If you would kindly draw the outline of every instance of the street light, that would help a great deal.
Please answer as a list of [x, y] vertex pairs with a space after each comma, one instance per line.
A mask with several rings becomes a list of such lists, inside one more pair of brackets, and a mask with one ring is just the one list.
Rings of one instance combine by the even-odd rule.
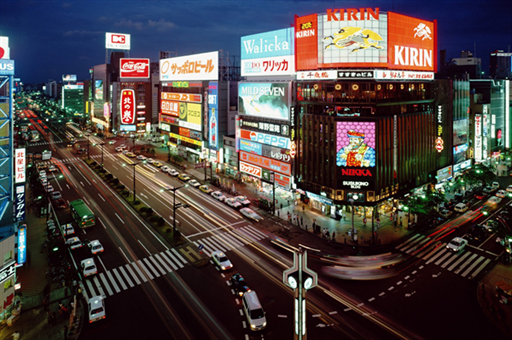
[[49, 178], [48, 176], [46, 179], [46, 184], [45, 189], [46, 187], [46, 196], [48, 204], [47, 211], [47, 216], [46, 220], [48, 223], [51, 207], [51, 202], [49, 196], [49, 192], [50, 180], [53, 179], [57, 179], [65, 177], [62, 174], [57, 177]]
[[178, 187], [168, 187], [161, 189], [162, 193], [164, 191], [172, 191], [173, 193], [173, 236], [176, 230], [176, 219], [175, 217], [176, 213], [176, 209], [183, 207], [188, 207], [188, 205], [183, 205], [181, 202], [177, 204], [176, 203], [175, 196], [176, 198], [176, 191], [184, 187], [188, 187], [188, 186], [186, 183], [185, 185]]
[[90, 143], [90, 134], [85, 134], [85, 135], [88, 139], [87, 150], [88, 150], [87, 155], [88, 153], [88, 159], [90, 159], [89, 149]]
[[354, 201], [358, 199], [358, 195], [354, 194], [349, 200], [350, 203], [351, 201], [352, 207], [352, 219], [351, 234], [352, 240], [353, 242], [357, 240], [357, 238], [355, 235], [354, 217]]
[[133, 166], [133, 201], [135, 204], [136, 196], [136, 179], [135, 175], [136, 173], [135, 166], [139, 164], [138, 162], [136, 163], [123, 164], [123, 166], [130, 165], [128, 166]]
[[271, 172], [271, 176], [273, 187], [273, 215], [277, 214], [276, 213], [275, 208], [275, 202], [276, 204], [275, 197], [275, 172]]
[[102, 142], [99, 144], [101, 148], [101, 161], [102, 171], [104, 168], [104, 159], [103, 157], [104, 153], [104, 149], [103, 151], [105, 143], [106, 142]]

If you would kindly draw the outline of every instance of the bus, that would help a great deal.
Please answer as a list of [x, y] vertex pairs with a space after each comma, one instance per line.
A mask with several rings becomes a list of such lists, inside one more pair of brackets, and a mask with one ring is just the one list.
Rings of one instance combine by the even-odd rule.
[[96, 218], [94, 214], [86, 204], [83, 200], [79, 199], [77, 200], [71, 201], [69, 205], [72, 216], [75, 221], [78, 225], [78, 226], [82, 228], [86, 228], [94, 226]]

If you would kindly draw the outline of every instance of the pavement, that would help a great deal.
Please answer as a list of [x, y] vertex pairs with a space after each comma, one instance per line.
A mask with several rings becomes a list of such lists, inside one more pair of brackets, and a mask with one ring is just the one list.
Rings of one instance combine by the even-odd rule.
[[[397, 225], [387, 216], [380, 215], [380, 228], [372, 229], [370, 217], [365, 225], [361, 216], [345, 211], [345, 219], [337, 220], [313, 210], [301, 202], [277, 196], [276, 215], [269, 214], [261, 209], [251, 207], [265, 218], [262, 224], [272, 236], [295, 246], [304, 245], [327, 254], [342, 255], [375, 254], [385, 252], [412, 233], [418, 232], [407, 228], [407, 215], [402, 216], [403, 226]], [[45, 273], [49, 267], [46, 254], [40, 251], [42, 243], [46, 237], [46, 219], [38, 217], [35, 211], [29, 210], [27, 214], [27, 262], [24, 266], [17, 268], [17, 282], [21, 284], [21, 289], [16, 292], [22, 303], [21, 313], [13, 325], [4, 327], [0, 332], [0, 339], [12, 339], [12, 334], [17, 330], [20, 334], [20, 339], [77, 339], [79, 335], [87, 315], [86, 303], [77, 296], [76, 319], [71, 323], [69, 317], [59, 314], [59, 302], [68, 308], [75, 297], [76, 286], [58, 288], [46, 278]], [[503, 280], [512, 284], [512, 264], [498, 263], [479, 283], [475, 294], [484, 312], [504, 333], [512, 338], [512, 302], [503, 305], [496, 296], [494, 285], [497, 281]], [[153, 157], [181, 172], [185, 171], [204, 184], [204, 169], [195, 169], [193, 164], [186, 162], [179, 165], [167, 162], [167, 149], [153, 143], [156, 153]], [[215, 174], [227, 188], [235, 188], [238, 193], [249, 198], [257, 198], [261, 193], [251, 184], [238, 182], [221, 174]], [[49, 309], [57, 315], [54, 323], [50, 322], [46, 315]], [[352, 228], [352, 222], [357, 232], [357, 242], [353, 241], [349, 233]], [[46, 303], [43, 292], [50, 282], [50, 292]], [[71, 330], [66, 338], [63, 331], [66, 325]], [[313, 230], [313, 223], [319, 226], [320, 232]], [[329, 231], [330, 238], [326, 237], [324, 231]]]

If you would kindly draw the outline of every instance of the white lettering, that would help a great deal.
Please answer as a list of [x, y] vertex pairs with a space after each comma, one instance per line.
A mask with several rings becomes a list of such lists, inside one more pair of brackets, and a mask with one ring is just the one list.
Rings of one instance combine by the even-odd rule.
[[395, 56], [394, 65], [426, 66], [432, 67], [432, 50], [421, 49], [411, 48], [413, 47], [399, 46], [395, 45]]
[[300, 31], [296, 33], [296, 38], [300, 38], [304, 37], [315, 36], [315, 31], [314, 29], [310, 29], [308, 30]]

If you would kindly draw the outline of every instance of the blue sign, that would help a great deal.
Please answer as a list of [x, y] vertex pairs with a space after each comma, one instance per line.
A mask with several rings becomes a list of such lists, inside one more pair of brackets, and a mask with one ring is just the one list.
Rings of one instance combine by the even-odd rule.
[[212, 80], [209, 84], [208, 104], [209, 112], [209, 121], [208, 125], [209, 131], [209, 148], [213, 150], [219, 150], [219, 145], [218, 116], [218, 82]]
[[240, 145], [239, 149], [250, 153], [254, 153], [260, 155], [262, 155], [262, 145], [258, 143], [241, 139], [240, 140]]
[[205, 247], [201, 244], [199, 244], [198, 249], [201, 250]]
[[120, 131], [136, 131], [136, 125], [120, 125]]
[[17, 264], [20, 265], [25, 263], [26, 261], [26, 250], [27, 252], [26, 245], [26, 225], [23, 225], [19, 227], [18, 232], [18, 255]]
[[0, 75], [14, 75], [14, 71], [15, 69], [14, 64], [14, 60], [4, 59], [0, 59]]
[[261, 33], [248, 36], [241, 37], [241, 60], [248, 59], [263, 58], [285, 56], [294, 55], [294, 28], [287, 28], [274, 31]]

